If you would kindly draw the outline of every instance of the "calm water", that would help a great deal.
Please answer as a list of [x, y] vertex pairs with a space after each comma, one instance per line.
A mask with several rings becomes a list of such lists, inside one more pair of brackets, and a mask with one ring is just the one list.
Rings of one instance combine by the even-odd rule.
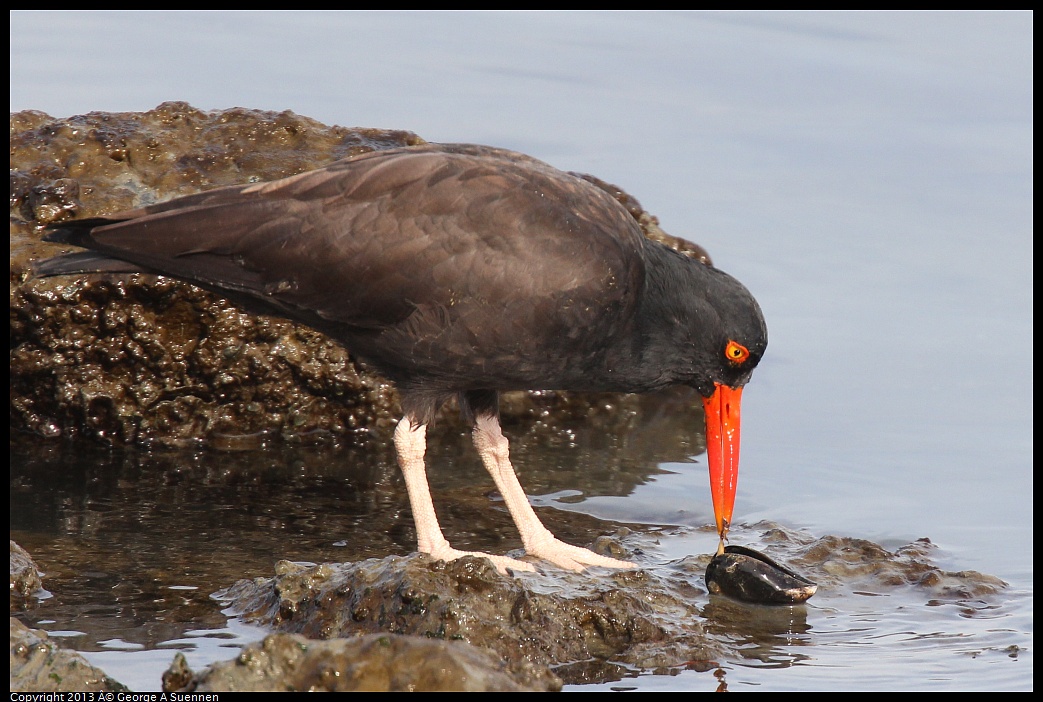
[[[331, 124], [411, 129], [431, 141], [472, 141], [519, 149], [568, 170], [586, 171], [627, 188], [673, 233], [705, 244], [719, 266], [745, 282], [764, 306], [772, 342], [744, 398], [743, 467], [735, 519], [779, 521], [809, 531], [872, 539], [892, 547], [925, 536], [940, 545], [943, 567], [991, 572], [1010, 583], [1009, 597], [972, 616], [943, 607], [825, 598], [811, 610], [799, 661], [788, 665], [734, 663], [728, 675], [730, 689], [1030, 689], [1032, 685], [1032, 47], [1031, 13], [212, 13], [15, 12], [11, 14], [11, 110], [38, 109], [60, 117], [91, 111], [147, 110], [166, 100], [184, 100], [204, 110], [239, 106], [296, 112]], [[666, 462], [663, 475], [623, 497], [594, 498], [573, 507], [615, 519], [685, 524], [678, 514], [707, 514], [706, 478], [686, 464]], [[136, 680], [145, 659], [162, 670], [171, 654], [147, 649], [109, 654], [103, 663], [116, 678]], [[693, 673], [627, 681], [646, 689], [708, 689], [715, 680]], [[82, 525], [38, 524], [42, 533], [90, 535]], [[662, 547], [682, 554], [703, 547], [681, 538]]]

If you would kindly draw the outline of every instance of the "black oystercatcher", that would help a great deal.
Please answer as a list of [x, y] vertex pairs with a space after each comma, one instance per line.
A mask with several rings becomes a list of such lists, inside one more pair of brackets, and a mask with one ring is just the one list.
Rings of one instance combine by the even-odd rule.
[[[559, 541], [537, 519], [512, 468], [498, 416], [498, 392], [519, 389], [643, 392], [678, 384], [692, 386], [704, 397], [709, 468], [717, 527], [723, 544], [731, 517], [738, 469], [740, 394], [766, 349], [766, 326], [752, 294], [731, 276], [645, 238], [635, 219], [609, 193], [587, 181], [519, 153], [483, 146], [430, 144], [364, 154], [274, 182], [227, 187], [111, 216], [62, 223], [47, 238], [92, 250], [43, 261], [38, 274], [145, 271], [178, 278], [219, 293], [247, 307], [286, 317], [330, 334], [398, 385], [404, 415], [393, 435], [416, 523], [419, 550], [446, 561], [465, 554], [451, 547], [439, 528], [425, 475], [426, 428], [437, 408], [454, 394], [473, 427], [473, 441], [517, 525], [527, 553], [567, 568], [632, 566]], [[491, 555], [498, 569], [533, 569], [531, 563]]]

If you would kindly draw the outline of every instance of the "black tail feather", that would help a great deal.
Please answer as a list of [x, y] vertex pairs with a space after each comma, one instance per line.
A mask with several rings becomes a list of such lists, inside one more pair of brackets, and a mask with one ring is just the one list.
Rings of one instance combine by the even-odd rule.
[[65, 243], [80, 246], [89, 246], [85, 242], [89, 241], [92, 230], [97, 227], [116, 223], [123, 220], [98, 217], [78, 220], [73, 220], [52, 224], [46, 227], [49, 231], [43, 236], [43, 241], [54, 243]]
[[[33, 277], [48, 277], [62, 275], [94, 274], [109, 273], [145, 273], [149, 271], [133, 263], [109, 257], [104, 254], [92, 251], [82, 251], [57, 256], [33, 263]], [[75, 243], [61, 238], [60, 242]]]
[[[56, 256], [33, 264], [33, 277], [44, 277], [67, 275], [114, 273], [134, 273], [149, 272], [137, 265], [90, 249]], [[91, 234], [96, 227], [112, 224], [124, 220], [100, 217], [54, 223], [47, 226], [48, 232], [42, 237], [45, 242], [71, 245], [89, 249], [95, 247]]]

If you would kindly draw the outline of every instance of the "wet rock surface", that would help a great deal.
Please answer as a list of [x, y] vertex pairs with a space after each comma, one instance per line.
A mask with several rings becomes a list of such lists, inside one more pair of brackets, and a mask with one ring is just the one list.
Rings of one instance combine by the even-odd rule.
[[328, 641], [318, 641], [291, 634], [272, 634], [259, 643], [247, 646], [234, 661], [218, 663], [199, 673], [193, 673], [180, 653], [163, 677], [163, 690], [169, 692], [209, 692], [246, 691], [258, 692], [319, 691], [339, 692], [488, 691], [558, 691], [561, 681], [547, 671], [538, 671], [529, 679], [519, 682], [503, 672], [504, 665], [491, 653], [459, 641], [439, 641], [383, 634]]
[[10, 691], [55, 692], [109, 692], [126, 691], [126, 687], [106, 676], [104, 672], [92, 666], [80, 654], [60, 648], [44, 631], [30, 629], [12, 616], [10, 620]]
[[[623, 571], [596, 570], [584, 575], [550, 569], [534, 574], [499, 575], [488, 561], [468, 557], [448, 564], [416, 554], [351, 563], [308, 566], [284, 562], [277, 565], [275, 576], [240, 581], [217, 596], [245, 620], [276, 630], [324, 639], [383, 632], [447, 640], [463, 640], [495, 653], [514, 677], [524, 681], [545, 666], [569, 685], [619, 680], [639, 670], [670, 674], [683, 669], [709, 670], [721, 659], [735, 657], [714, 633], [749, 621], [752, 612], [762, 633], [791, 633], [804, 607], [759, 607], [709, 595], [701, 585], [710, 554]], [[815, 539], [768, 524], [764, 539], [781, 545], [766, 548], [776, 559], [795, 564], [838, 594], [851, 591], [852, 585], [880, 595], [907, 587], [932, 602], [992, 597], [1005, 586], [999, 579], [972, 571], [944, 572], [929, 560], [934, 547], [925, 539], [891, 553], [870, 542], [829, 537]], [[655, 547], [650, 536], [623, 531], [618, 537], [602, 539], [601, 548], [624, 552], [629, 558]], [[835, 566], [839, 560], [847, 564], [842, 574]]]
[[996, 594], [1006, 586], [1005, 582], [994, 576], [970, 570], [950, 572], [939, 569], [931, 560], [936, 547], [925, 537], [892, 552], [869, 540], [826, 536], [809, 545], [801, 561], [814, 564], [820, 578], [856, 591], [874, 592], [893, 587], [912, 586], [932, 600], [949, 601], [988, 597]]
[[[724, 661], [758, 656], [759, 648], [780, 637], [789, 639], [808, 630], [806, 606], [757, 606], [709, 595], [701, 585], [710, 554], [666, 562], [653, 559], [657, 532], [623, 531], [594, 545], [601, 550], [623, 553], [639, 562], [638, 569], [579, 574], [548, 568], [542, 572], [503, 576], [485, 559], [465, 558], [446, 564], [418, 554], [369, 559], [360, 562], [311, 565], [281, 561], [272, 576], [240, 580], [215, 594], [209, 612], [226, 607], [244, 621], [278, 632], [229, 661], [194, 672], [176, 658], [162, 680], [166, 690], [557, 689], [558, 685], [609, 682], [644, 673], [672, 675], [682, 670], [713, 670]], [[973, 571], [945, 572], [931, 561], [935, 548], [926, 538], [891, 552], [871, 542], [830, 536], [817, 539], [767, 523], [755, 525], [764, 552], [799, 569], [820, 584], [819, 598], [837, 600], [859, 595], [901, 594], [923, 605], [973, 606], [997, 595], [1005, 586], [1000, 579]], [[115, 685], [72, 653], [61, 657], [42, 632], [32, 633], [12, 617], [12, 690], [81, 689], [66, 686], [37, 688], [44, 679]], [[201, 615], [166, 608], [160, 619]], [[735, 532], [752, 536], [750, 528], [739, 525]], [[84, 571], [94, 567], [85, 554]]]
[[43, 592], [40, 574], [37, 566], [28, 553], [11, 539], [10, 544], [10, 605], [12, 609], [19, 607], [35, 598], [40, 597]]
[[147, 113], [95, 113], [58, 120], [34, 111], [11, 115], [11, 350], [12, 427], [45, 435], [84, 436], [109, 443], [170, 446], [202, 441], [246, 441], [272, 433], [304, 438], [322, 432], [358, 435], [393, 419], [394, 395], [382, 381], [363, 373], [342, 347], [312, 331], [275, 318], [250, 316], [223, 300], [191, 286], [154, 276], [66, 278], [26, 281], [30, 261], [56, 254], [62, 247], [40, 243], [40, 226], [67, 218], [100, 215], [229, 184], [269, 180], [298, 173], [347, 156], [376, 149], [423, 143], [415, 134], [399, 131], [330, 127], [293, 114], [240, 109], [204, 113], [184, 103], [166, 103]]
[[[664, 579], [642, 570], [577, 574], [551, 571], [535, 575], [500, 575], [487, 560], [468, 557], [449, 563], [432, 561], [426, 556], [417, 554], [345, 564], [327, 564], [305, 567], [285, 562], [278, 565], [276, 577], [241, 581], [218, 596], [249, 622], [314, 638], [336, 638], [381, 631], [433, 639], [466, 641], [496, 654], [511, 674], [522, 681], [551, 666], [566, 683], [599, 682], [618, 679], [621, 670], [682, 667], [693, 661], [709, 662], [720, 651], [705, 641], [692, 585], [685, 579]], [[567, 664], [581, 661], [587, 664], [576, 668]]]

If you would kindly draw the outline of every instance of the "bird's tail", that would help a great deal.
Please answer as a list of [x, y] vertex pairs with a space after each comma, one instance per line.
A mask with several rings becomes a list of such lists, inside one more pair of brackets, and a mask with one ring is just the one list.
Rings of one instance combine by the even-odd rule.
[[[112, 273], [138, 273], [147, 272], [142, 268], [132, 263], [110, 257], [100, 252], [89, 250], [59, 255], [33, 264], [33, 277], [46, 277], [62, 275]], [[73, 245], [89, 249], [94, 245], [90, 234], [95, 227], [114, 223], [113, 219], [99, 218], [75, 220], [49, 226], [50, 231], [42, 238], [47, 242]]]

